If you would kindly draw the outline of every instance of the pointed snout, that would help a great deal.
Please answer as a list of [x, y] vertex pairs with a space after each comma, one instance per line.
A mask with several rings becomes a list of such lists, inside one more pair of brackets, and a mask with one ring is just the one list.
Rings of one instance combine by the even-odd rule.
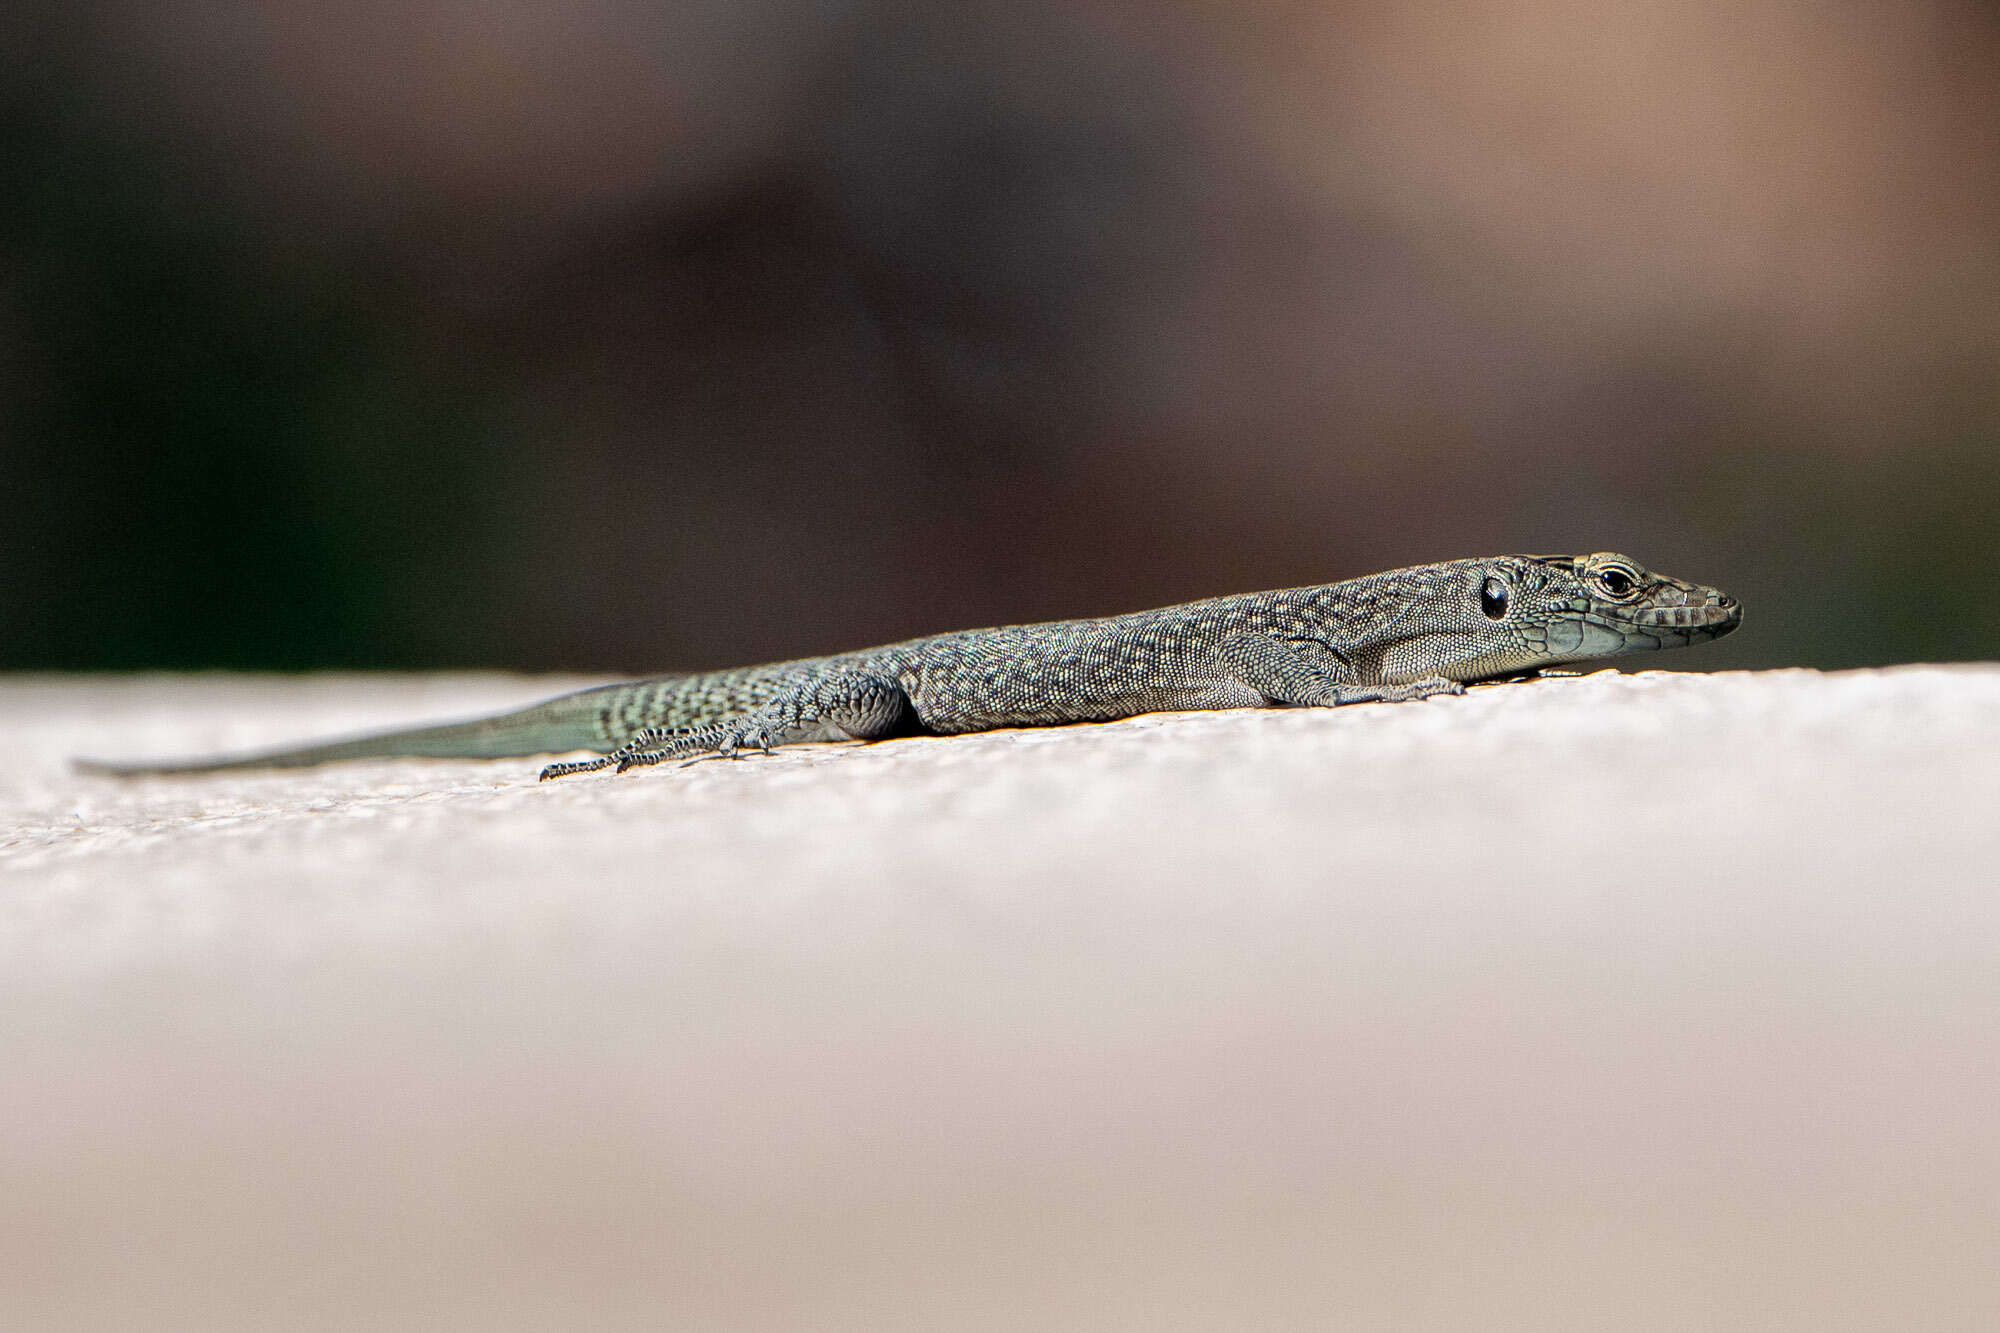
[[1734, 598], [1715, 589], [1692, 585], [1670, 585], [1656, 591], [1649, 600], [1650, 604], [1638, 610], [1631, 619], [1640, 627], [1671, 630], [1714, 638], [1731, 632], [1740, 625], [1743, 617], [1743, 606]]

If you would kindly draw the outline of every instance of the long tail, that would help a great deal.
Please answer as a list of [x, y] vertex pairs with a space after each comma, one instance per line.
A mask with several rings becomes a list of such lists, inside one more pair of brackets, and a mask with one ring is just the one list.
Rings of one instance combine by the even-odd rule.
[[77, 758], [72, 765], [80, 772], [116, 776], [206, 773], [234, 769], [300, 767], [347, 760], [394, 757], [481, 758], [519, 757], [582, 750], [606, 752], [617, 746], [605, 737], [602, 721], [608, 694], [630, 688], [628, 683], [595, 687], [550, 699], [513, 712], [461, 722], [373, 733], [319, 743], [173, 761], [122, 763]]

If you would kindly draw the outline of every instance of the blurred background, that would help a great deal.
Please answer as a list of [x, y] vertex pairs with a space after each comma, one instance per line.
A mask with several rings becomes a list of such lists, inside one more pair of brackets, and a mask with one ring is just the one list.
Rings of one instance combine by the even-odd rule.
[[645, 671], [797, 656], [973, 625], [1103, 613], [1478, 553], [1615, 549], [1744, 598], [1745, 632], [1661, 665], [1701, 668], [2000, 656], [2000, 5], [1962, 0], [1302, 4], [1287, 0], [1030, 0], [917, 7], [855, 0], [362, 0], [335, 8], [291, 0], [11, 0], [0, 23], [0, 667], [502, 667]]

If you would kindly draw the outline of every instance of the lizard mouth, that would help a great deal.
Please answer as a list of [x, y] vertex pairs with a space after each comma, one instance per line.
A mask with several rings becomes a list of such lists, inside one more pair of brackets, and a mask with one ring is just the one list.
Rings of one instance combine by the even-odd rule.
[[1724, 594], [1703, 590], [1698, 593], [1690, 592], [1683, 600], [1665, 604], [1657, 600], [1651, 605], [1635, 609], [1626, 620], [1635, 628], [1648, 631], [1666, 630], [1706, 638], [1716, 638], [1731, 632], [1741, 625], [1743, 614], [1742, 604]]

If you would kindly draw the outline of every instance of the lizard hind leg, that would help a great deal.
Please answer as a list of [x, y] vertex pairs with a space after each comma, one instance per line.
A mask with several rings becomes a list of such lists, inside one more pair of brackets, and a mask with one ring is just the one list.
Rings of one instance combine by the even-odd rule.
[[690, 763], [712, 758], [740, 758], [751, 752], [771, 753], [777, 745], [819, 740], [872, 739], [891, 733], [910, 708], [906, 694], [894, 679], [864, 671], [844, 670], [815, 674], [782, 691], [754, 710], [695, 727], [640, 729], [621, 749], [599, 759], [552, 766], [543, 776], [556, 776], [611, 767], [620, 773], [677, 759]]
[[683, 766], [709, 759], [739, 759], [752, 752], [770, 755], [781, 740], [772, 735], [772, 719], [759, 713], [735, 725], [726, 724], [688, 730], [670, 731], [649, 728], [635, 735], [633, 742], [612, 757], [617, 773], [682, 758]]
[[610, 768], [622, 773], [636, 762], [643, 763], [659, 762], [658, 758], [648, 759], [641, 757], [677, 744], [700, 731], [712, 731], [716, 728], [670, 728], [648, 727], [638, 731], [622, 746], [604, 755], [588, 760], [563, 762], [545, 766], [538, 776], [541, 781]]
[[671, 743], [671, 739], [686, 734], [685, 731], [668, 731], [657, 728], [646, 728], [637, 733], [624, 745], [602, 756], [588, 760], [563, 762], [549, 765], [541, 770], [538, 780], [542, 781], [610, 768], [623, 773], [636, 756], [647, 753], [663, 744]]

